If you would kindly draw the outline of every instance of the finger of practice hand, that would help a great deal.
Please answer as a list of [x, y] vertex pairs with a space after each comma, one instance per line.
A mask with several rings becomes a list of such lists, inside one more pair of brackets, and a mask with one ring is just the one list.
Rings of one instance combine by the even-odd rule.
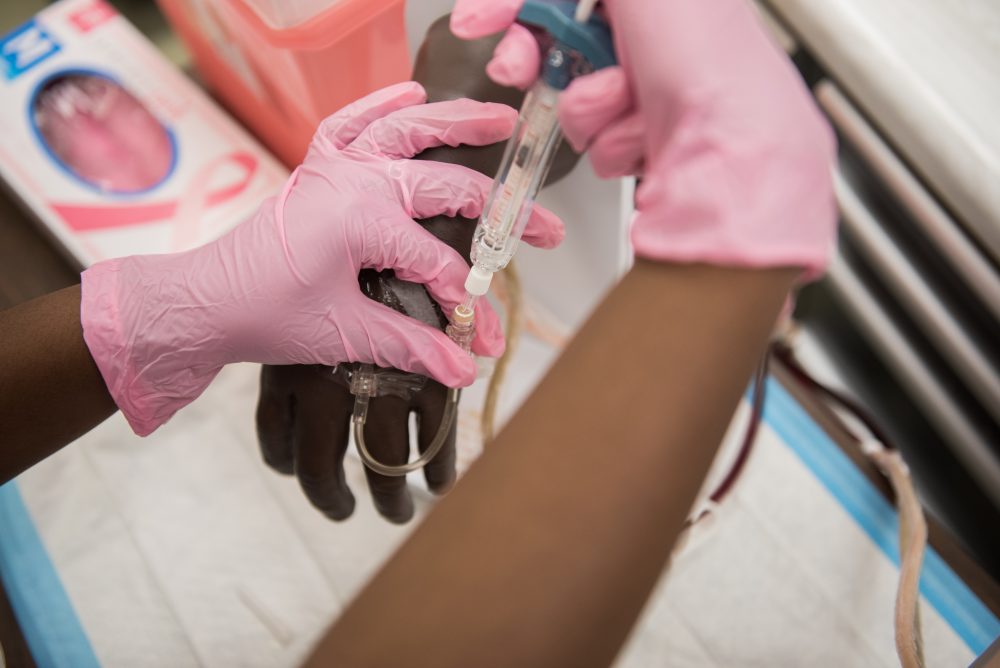
[[[437, 383], [432, 383], [417, 397], [417, 408], [418, 448], [421, 455], [427, 450], [437, 436], [443, 415], [448, 389]], [[457, 418], [452, 426], [440, 451], [424, 468], [424, 475], [429, 488], [437, 494], [443, 494], [452, 487], [456, 479], [456, 446]]]
[[330, 392], [315, 392], [315, 386], [297, 394], [294, 433], [295, 471], [302, 489], [312, 505], [332, 520], [344, 520], [352, 514], [355, 506], [355, 499], [347, 484], [343, 467], [343, 460], [347, 449], [351, 416], [354, 401], [349, 392], [330, 381]]
[[258, 440], [263, 459], [271, 468], [288, 476], [294, 472], [293, 442], [293, 410], [291, 394], [281, 377], [287, 375], [289, 367], [264, 365], [261, 370], [259, 396], [256, 414], [256, 424]]
[[[409, 434], [409, 403], [394, 396], [382, 396], [371, 401], [365, 432], [365, 440], [369, 451], [379, 462], [389, 465], [403, 465], [409, 458], [410, 451]], [[374, 504], [379, 513], [388, 520], [395, 523], [405, 523], [413, 517], [414, 511], [413, 500], [407, 487], [405, 476], [393, 477], [375, 473], [366, 467], [365, 472]]]

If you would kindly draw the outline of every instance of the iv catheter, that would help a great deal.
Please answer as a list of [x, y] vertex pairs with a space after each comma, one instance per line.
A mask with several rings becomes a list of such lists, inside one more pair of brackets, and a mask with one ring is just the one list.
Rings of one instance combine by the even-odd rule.
[[[557, 116], [558, 95], [576, 77], [616, 63], [607, 22], [592, 13], [597, 0], [582, 0], [578, 3], [562, 0], [527, 0], [517, 17], [520, 22], [543, 31], [550, 45], [546, 54], [540, 78], [526, 96], [494, 182], [473, 237], [471, 253], [472, 266], [465, 282], [465, 297], [450, 315], [446, 334], [468, 354], [475, 334], [475, 304], [488, 291], [493, 275], [508, 265], [516, 250], [533, 207], [535, 198], [547, 175], [562, 137]], [[416, 460], [400, 466], [385, 465], [372, 457], [365, 442], [364, 429], [370, 397], [380, 395], [379, 383], [394, 384], [392, 370], [377, 369], [371, 365], [361, 365], [353, 373], [349, 383], [356, 402], [351, 424], [362, 461], [372, 470], [387, 476], [401, 476], [418, 469], [431, 460], [443, 445], [454, 423], [459, 393], [457, 389], [449, 390], [439, 430], [430, 447]]]

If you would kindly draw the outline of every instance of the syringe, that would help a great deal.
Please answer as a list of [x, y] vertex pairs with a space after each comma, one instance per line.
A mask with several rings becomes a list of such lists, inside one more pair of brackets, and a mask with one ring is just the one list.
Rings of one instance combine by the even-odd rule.
[[546, 178], [561, 139], [557, 115], [558, 95], [574, 77], [615, 63], [607, 23], [590, 15], [597, 0], [583, 0], [579, 3], [529, 0], [519, 15], [519, 20], [544, 30], [552, 38], [552, 45], [547, 52], [541, 76], [526, 96], [487, 201], [474, 234], [471, 252], [472, 265], [465, 283], [466, 297], [451, 313], [447, 334], [467, 351], [474, 335], [474, 308], [478, 299], [487, 293], [494, 274], [508, 265], [515, 253], [540, 188]]
[[[487, 293], [494, 273], [507, 266], [513, 256], [532, 210], [535, 198], [546, 177], [561, 138], [556, 112], [558, 94], [574, 77], [615, 63], [609, 27], [602, 19], [590, 16], [597, 0], [582, 0], [578, 3], [566, 0], [526, 0], [518, 17], [520, 21], [543, 31], [552, 45], [548, 50], [540, 79], [526, 96], [475, 233], [471, 253], [473, 264], [465, 283], [466, 297], [451, 313], [447, 334], [468, 353], [475, 334], [474, 311], [477, 300]], [[342, 369], [338, 371], [356, 398], [352, 421], [355, 440], [365, 466], [386, 476], [402, 476], [423, 466], [435, 456], [451, 431], [457, 410], [458, 389], [449, 390], [439, 429], [431, 445], [415, 460], [402, 465], [388, 465], [378, 461], [368, 450], [365, 438], [365, 426], [370, 398], [386, 394], [412, 392], [410, 375], [387, 369], [378, 369], [371, 364]]]

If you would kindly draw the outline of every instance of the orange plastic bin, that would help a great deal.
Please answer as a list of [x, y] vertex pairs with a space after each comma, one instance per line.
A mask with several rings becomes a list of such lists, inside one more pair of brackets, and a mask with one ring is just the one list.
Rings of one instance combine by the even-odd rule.
[[199, 74], [224, 103], [285, 163], [291, 167], [302, 161], [309, 141], [321, 119], [364, 94], [410, 77], [410, 63], [405, 27], [404, 0], [156, 0], [191, 52]]

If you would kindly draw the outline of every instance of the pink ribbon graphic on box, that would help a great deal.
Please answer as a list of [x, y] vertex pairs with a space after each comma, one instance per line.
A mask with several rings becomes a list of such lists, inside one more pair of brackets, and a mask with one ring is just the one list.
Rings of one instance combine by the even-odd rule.
[[[191, 181], [191, 186], [180, 199], [163, 202], [138, 204], [94, 205], [53, 204], [52, 208], [74, 232], [85, 232], [133, 226], [151, 222], [174, 223], [174, 250], [178, 250], [197, 241], [201, 215], [204, 211], [233, 199], [246, 190], [258, 168], [258, 161], [251, 153], [239, 151], [225, 155], [207, 164], [195, 174]], [[212, 189], [211, 184], [221, 170], [230, 165], [241, 168], [241, 176], [235, 181]]]

